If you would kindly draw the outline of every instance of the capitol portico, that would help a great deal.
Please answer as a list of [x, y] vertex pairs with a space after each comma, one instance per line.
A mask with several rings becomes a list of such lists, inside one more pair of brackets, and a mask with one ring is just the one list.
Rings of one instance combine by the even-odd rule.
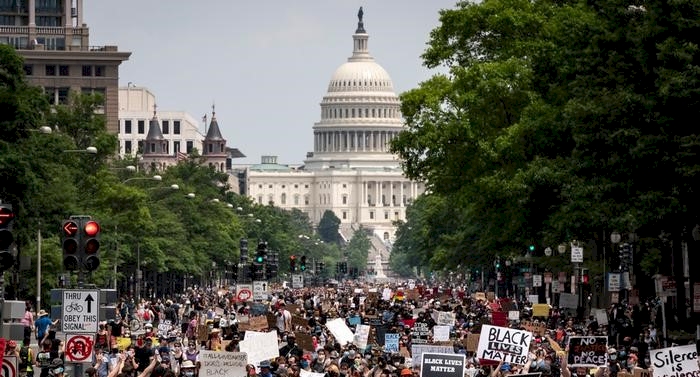
[[395, 231], [394, 220], [405, 220], [407, 206], [425, 190], [423, 184], [408, 180], [403, 174], [397, 157], [389, 152], [389, 143], [404, 128], [399, 99], [394, 90], [390, 76], [369, 53], [368, 44], [369, 36], [365, 30], [360, 12], [358, 25], [354, 34], [352, 55], [333, 74], [321, 103], [320, 120], [313, 125], [314, 151], [308, 153], [303, 166], [280, 165], [274, 156], [263, 156], [260, 164], [250, 166], [245, 169], [245, 193], [259, 204], [271, 204], [286, 209], [296, 208], [308, 214], [313, 224], [318, 224], [326, 210], [332, 210], [341, 221], [341, 235], [347, 239], [362, 226], [373, 234], [368, 266], [373, 269], [380, 257], [383, 270], [387, 271], [390, 246]]

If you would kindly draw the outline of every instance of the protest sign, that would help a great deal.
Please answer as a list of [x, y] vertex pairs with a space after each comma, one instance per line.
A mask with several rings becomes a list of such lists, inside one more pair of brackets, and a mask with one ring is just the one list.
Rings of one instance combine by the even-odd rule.
[[384, 336], [385, 341], [384, 348], [385, 346], [384, 351], [388, 353], [395, 353], [399, 352], [399, 342], [400, 334], [396, 333], [385, 333]]
[[449, 341], [450, 335], [450, 326], [435, 325], [433, 328], [433, 340], [437, 342], [438, 341]]
[[367, 346], [369, 335], [370, 329], [370, 325], [357, 325], [355, 331], [354, 335], [353, 342], [360, 350], [364, 350]]
[[607, 337], [573, 336], [569, 338], [568, 365], [572, 367], [592, 367], [607, 365]]
[[245, 376], [246, 372], [245, 368], [247, 364], [247, 356], [245, 353], [235, 352], [218, 352], [214, 351], [200, 350], [199, 353], [199, 361], [201, 365], [199, 372], [200, 377], [238, 376]]
[[344, 319], [336, 318], [326, 323], [327, 329], [332, 333], [335, 338], [341, 345], [345, 345], [348, 343], [352, 343], [354, 339], [354, 335], [345, 322]]
[[411, 346], [411, 358], [412, 364], [410, 365], [416, 366], [420, 365], [422, 358], [422, 353], [433, 353], [450, 354], [454, 354], [454, 347], [450, 345], [450, 346], [431, 345], [423, 344], [414, 345]]
[[416, 321], [414, 324], [412, 336], [412, 343], [414, 344], [427, 343], [428, 336], [430, 331], [428, 324], [424, 322], [420, 322]]
[[550, 311], [550, 306], [547, 304], [533, 304], [532, 307], [532, 316], [535, 317], [549, 317]]
[[315, 350], [313, 343], [313, 340], [311, 335], [303, 332], [297, 331], [294, 332], [296, 339], [296, 343], [299, 347], [305, 351], [314, 352]]
[[545, 335], [547, 329], [546, 324], [538, 321], [523, 321], [522, 324], [523, 328], [528, 331], [532, 332], [533, 334], [542, 336]]
[[469, 333], [466, 338], [463, 339], [463, 344], [465, 348], [466, 351], [471, 352], [476, 352], [479, 342], [480, 334], [477, 334]]
[[465, 361], [465, 354], [452, 354], [430, 353], [423, 353], [421, 363], [421, 377], [464, 377]]
[[436, 323], [439, 325], [453, 326], [455, 322], [455, 313], [451, 312], [442, 311], [438, 311], [437, 314]]
[[518, 365], [523, 365], [527, 362], [530, 344], [534, 336], [528, 331], [518, 330], [502, 327], [483, 325], [480, 335], [479, 343], [476, 356], [481, 359], [496, 361], [502, 361]]
[[256, 317], [251, 317], [247, 318], [247, 322], [240, 322], [238, 325], [238, 331], [259, 331], [268, 328], [269, 324], [266, 316], [258, 316]]
[[324, 373], [319, 373], [307, 371], [303, 369], [300, 369], [299, 372], [300, 372], [299, 376], [302, 377], [324, 377], [327, 375]]
[[559, 298], [559, 307], [562, 308], [576, 309], [578, 306], [578, 295], [574, 294], [566, 293], [560, 293]]
[[519, 321], [520, 319], [520, 312], [516, 310], [510, 310], [512, 311], [508, 311], [508, 319], [512, 321]]
[[607, 326], [608, 324], [608, 318], [607, 311], [604, 309], [591, 309], [594, 313], [596, 320], [600, 326]]
[[653, 375], [652, 370], [635, 367], [632, 372], [633, 376], [634, 377], [652, 377]]
[[264, 360], [268, 360], [279, 356], [279, 351], [277, 337], [277, 332], [271, 332], [268, 333], [264, 332], [246, 331], [243, 340], [239, 342], [239, 350], [247, 354], [249, 363], [256, 364]]
[[696, 345], [689, 345], [650, 350], [651, 363], [654, 371], [653, 373], [654, 377], [670, 377], [693, 376], [697, 375], [698, 370]]

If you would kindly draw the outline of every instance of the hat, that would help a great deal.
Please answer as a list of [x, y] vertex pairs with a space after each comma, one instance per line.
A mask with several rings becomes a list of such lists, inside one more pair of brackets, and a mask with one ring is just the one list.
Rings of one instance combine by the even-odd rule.
[[146, 325], [145, 323], [145, 328], [153, 328], [153, 327], [152, 323], [147, 323]]
[[500, 367], [501, 371], [511, 372], [511, 368], [510, 364], [506, 363], [505, 363]]
[[37, 315], [38, 317], [47, 316], [48, 314], [45, 310], [41, 309], [38, 313]]
[[401, 371], [400, 375], [403, 376], [411, 376], [412, 374], [411, 370], [407, 368], [405, 368]]
[[182, 368], [193, 368], [195, 367], [194, 363], [190, 360], [186, 360], [182, 362], [181, 367]]
[[349, 359], [353, 359], [355, 356], [355, 352], [354, 350], [350, 350], [348, 353], [348, 357]]
[[331, 351], [330, 356], [332, 358], [338, 358], [339, 356], [338, 352], [334, 350], [335, 351]]
[[268, 360], [264, 360], [260, 362], [259, 367], [260, 368], [268, 368], [268, 370], [271, 366], [269, 361]]
[[616, 349], [611, 347], [611, 348], [608, 349], [608, 354], [613, 354], [617, 353], [617, 350]]

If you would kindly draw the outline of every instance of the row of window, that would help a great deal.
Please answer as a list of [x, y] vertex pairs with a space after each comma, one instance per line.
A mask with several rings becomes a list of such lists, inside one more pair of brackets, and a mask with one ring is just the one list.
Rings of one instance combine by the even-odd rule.
[[[45, 87], [44, 92], [49, 102], [50, 103], [55, 105], [58, 104], [67, 104], [71, 88], [67, 87]], [[81, 93], [86, 94], [100, 93], [103, 97], [103, 101], [106, 92], [106, 88], [99, 88], [81, 87]]]
[[[162, 133], [167, 135], [171, 133], [170, 124], [170, 120], [161, 120], [161, 129]], [[181, 134], [181, 120], [174, 120], [172, 123], [172, 134], [177, 135]], [[145, 128], [146, 120], [137, 120], [137, 134], [146, 134]], [[132, 120], [124, 120], [124, 134], [133, 134], [132, 124]]]
[[[139, 140], [136, 144], [138, 150], [134, 151], [134, 142], [131, 140], [123, 140], [123, 146], [120, 145], [120, 149], [124, 150], [124, 154], [132, 154], [135, 152], [139, 154], [143, 154], [144, 150], [144, 140]], [[181, 141], [173, 141], [173, 155], [176, 155], [181, 152]], [[186, 141], [186, 153], [190, 154], [194, 148], [194, 141]], [[166, 152], [170, 149], [168, 144], [165, 148]]]
[[399, 110], [392, 108], [323, 108], [323, 118], [328, 119], [357, 118], [398, 118]]
[[[295, 184], [292, 186], [296, 189], [299, 188], [299, 184]], [[264, 188], [263, 187], [263, 184], [259, 184], [258, 187], [260, 189]], [[286, 186], [287, 185], [283, 184], [281, 186], [282, 189], [286, 188]], [[309, 186], [308, 184], [304, 184], [304, 188], [309, 188]], [[268, 188], [273, 188], [273, 185], [269, 183]], [[345, 189], [345, 184], [344, 187]]]
[[[45, 76], [71, 76], [71, 66], [67, 65], [45, 65], [44, 70]], [[100, 65], [82, 65], [82, 77], [104, 77], [106, 73], [106, 66]], [[35, 74], [33, 65], [25, 65], [24, 68], [25, 74], [28, 76], [32, 76]]]
[[333, 88], [354, 87], [358, 86], [373, 87], [383, 88], [387, 88], [391, 87], [391, 82], [384, 80], [359, 80], [361, 81], [355, 80], [351, 81], [347, 80], [337, 81], [333, 80], [335, 81], [331, 81], [330, 86]]

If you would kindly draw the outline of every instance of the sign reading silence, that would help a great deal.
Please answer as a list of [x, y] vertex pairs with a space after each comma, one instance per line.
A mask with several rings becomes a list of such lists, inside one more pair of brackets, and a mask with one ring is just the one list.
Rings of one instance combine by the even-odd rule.
[[672, 347], [654, 350], [650, 350], [651, 363], [654, 371], [653, 372], [654, 377], [671, 377], [694, 376], [698, 375], [697, 352], [696, 345], [686, 345], [684, 346]]
[[529, 348], [533, 338], [532, 332], [502, 327], [483, 325], [479, 339], [479, 343], [476, 356], [480, 359], [505, 362], [518, 365], [525, 365], [528, 359]]

